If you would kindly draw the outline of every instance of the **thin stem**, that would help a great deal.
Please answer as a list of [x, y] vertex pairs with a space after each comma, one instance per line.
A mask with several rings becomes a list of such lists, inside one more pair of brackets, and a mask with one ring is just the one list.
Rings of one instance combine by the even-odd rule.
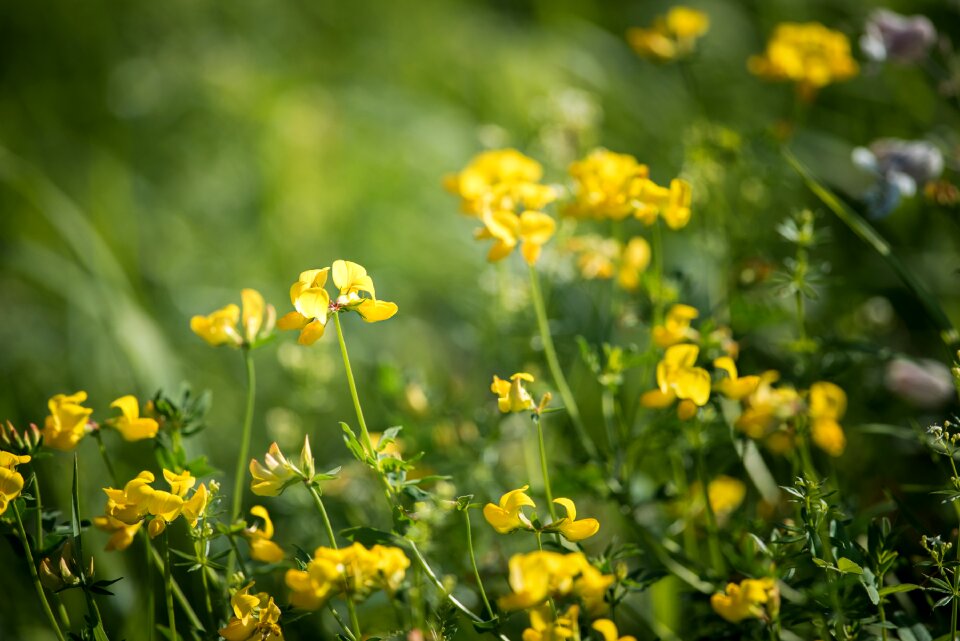
[[362, 443], [370, 456], [375, 457], [375, 452], [364, 417], [357, 390], [356, 384], [350, 363], [349, 357], [343, 334], [339, 313], [334, 313], [335, 326], [337, 331], [338, 340], [347, 377], [348, 384], [361, 432]]
[[119, 484], [119, 478], [116, 473], [111, 461], [107, 453], [100, 429], [95, 429], [93, 434], [98, 444], [98, 448], [114, 487]]
[[318, 511], [321, 515], [330, 544], [333, 549], [338, 549], [333, 529], [328, 515], [320, 495], [315, 486], [309, 482], [304, 482], [310, 492]]
[[175, 613], [173, 598], [172, 577], [169, 544], [169, 535], [168, 531], [164, 531], [163, 536], [164, 560], [164, 578], [166, 605], [170, 637], [173, 641], [177, 641], [178, 637], [176, 632]]
[[[171, 576], [173, 595], [179, 605], [187, 617], [191, 625], [196, 629], [202, 632], [205, 631], [205, 627], [196, 614], [186, 596], [180, 587], [176, 579]], [[163, 557], [151, 544], [145, 528], [141, 528], [141, 532], [149, 548], [154, 567], [163, 571], [164, 567], [164, 562]]]
[[[249, 463], [248, 459], [253, 420], [256, 384], [255, 373], [251, 350], [247, 345], [242, 348], [245, 367], [247, 383], [246, 401], [240, 448], [235, 471], [230, 523], [235, 523], [240, 516], [241, 512], [244, 484], [246, 477], [246, 467]], [[226, 575], [228, 584], [238, 562], [243, 562], [239, 560], [239, 554], [234, 545], [235, 554], [228, 559]]]
[[18, 528], [18, 532], [26, 554], [27, 560], [31, 573], [35, 589], [40, 600], [42, 608], [59, 641], [65, 641], [65, 638], [59, 626], [48, 601], [42, 585], [40, 581], [38, 570], [32, 553], [30, 543], [24, 527], [18, 505], [14, 499], [12, 504]]
[[542, 425], [543, 417], [538, 415], [534, 415], [533, 420], [537, 429], [539, 445], [539, 454], [542, 476], [543, 476], [544, 490], [547, 500], [549, 513], [553, 522], [557, 521], [548, 469]]
[[[707, 535], [708, 549], [712, 567], [717, 576], [723, 576], [726, 572], [725, 563], [720, 546], [716, 518], [710, 503], [709, 488], [705, 465], [703, 436], [697, 431], [693, 436], [697, 459], [697, 474], [704, 503], [705, 526]], [[696, 430], [703, 430], [703, 424], [698, 424]]]
[[651, 241], [654, 266], [653, 267], [653, 275], [655, 282], [656, 292], [651, 292], [654, 306], [653, 315], [653, 320], [655, 325], [661, 324], [663, 320], [663, 302], [664, 298], [663, 293], [664, 288], [663, 281], [663, 274], [664, 270], [662, 233], [659, 221], [653, 224], [652, 228]]
[[489, 617], [493, 618], [494, 613], [485, 591], [476, 560], [472, 537], [472, 530], [469, 513], [469, 509], [462, 509], [465, 524], [467, 545], [469, 553], [471, 564], [481, 597], [487, 611]]
[[[955, 597], [952, 602], [951, 625], [950, 633], [952, 641], [958, 641], [958, 607], [960, 607], [960, 601]], [[954, 567], [954, 573], [953, 590], [955, 595], [960, 593], [960, 567]], [[960, 560], [960, 532], [958, 532], [957, 550], [957, 556], [959, 562]], [[960, 506], [955, 505], [955, 509], [960, 517]], [[951, 463], [953, 463], [951, 454]]]
[[362, 637], [360, 625], [355, 606], [351, 598], [347, 594], [346, 599], [347, 605], [354, 637], [359, 641]]
[[594, 460], [599, 458], [596, 446], [586, 431], [577, 403], [559, 363], [549, 326], [539, 280], [539, 276], [534, 266], [530, 265], [529, 271], [531, 290], [531, 295], [534, 306], [539, 331], [549, 369], [552, 377], [580, 441], [588, 458]]
[[247, 347], [242, 348], [246, 373], [247, 389], [245, 410], [239, 454], [237, 462], [234, 480], [234, 488], [231, 512], [231, 523], [236, 521], [240, 517], [242, 502], [244, 481], [246, 476], [246, 468], [250, 461], [248, 461], [253, 419], [256, 383], [255, 374], [251, 350]]
[[44, 537], [42, 519], [42, 500], [38, 477], [35, 468], [33, 471], [33, 483], [32, 483], [34, 495], [36, 512], [36, 533], [35, 542], [38, 550], [42, 550]]
[[[683, 497], [689, 497], [690, 491], [682, 455], [678, 449], [672, 448], [670, 452], [670, 456], [673, 474], [678, 496]], [[688, 509], [685, 519], [683, 534], [683, 542], [684, 552], [687, 558], [693, 561], [699, 561], [699, 551], [697, 547], [696, 533], [692, 524], [691, 509]]]
[[154, 551], [148, 535], [144, 534], [141, 538], [144, 546], [144, 551], [146, 555], [146, 563], [147, 581], [145, 590], [147, 603], [147, 640], [152, 641], [154, 637], [155, 627], [154, 567], [153, 558]]
[[474, 613], [451, 594], [447, 590], [443, 583], [429, 565], [417, 546], [413, 541], [407, 540], [407, 543], [413, 553], [414, 558], [429, 579], [441, 593], [450, 604], [474, 622], [481, 623], [485, 621]]

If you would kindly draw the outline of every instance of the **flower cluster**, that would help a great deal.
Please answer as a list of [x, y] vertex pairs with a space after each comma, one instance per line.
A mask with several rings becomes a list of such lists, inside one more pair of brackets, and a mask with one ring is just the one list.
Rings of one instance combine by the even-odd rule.
[[219, 630], [220, 635], [227, 641], [283, 641], [283, 635], [279, 623], [281, 611], [271, 596], [264, 592], [249, 594], [255, 583], [251, 582], [233, 594], [230, 601], [233, 615], [225, 627]]
[[171, 491], [154, 489], [150, 484], [156, 479], [150, 471], [143, 471], [125, 485], [123, 489], [102, 488], [107, 497], [105, 515], [96, 519], [95, 524], [98, 528], [114, 533], [108, 544], [108, 549], [125, 549], [144, 522], [149, 517], [148, 532], [152, 538], [162, 533], [168, 524], [182, 516], [191, 527], [195, 526], [206, 508], [209, 497], [205, 484], [201, 483], [189, 498], [185, 497], [197, 481], [187, 470], [179, 473], [164, 469], [163, 475]]
[[635, 236], [625, 243], [612, 238], [607, 238], [594, 234], [572, 237], [565, 247], [577, 255], [577, 265], [583, 278], [588, 280], [616, 278], [617, 284], [626, 291], [634, 291], [640, 287], [641, 277], [651, 262], [651, 250], [649, 242], [641, 236]]
[[659, 62], [670, 61], [686, 57], [694, 52], [697, 40], [708, 31], [710, 24], [709, 17], [701, 11], [685, 6], [674, 6], [664, 15], [656, 17], [651, 28], [630, 28], [627, 33], [627, 41], [640, 56]]
[[600, 523], [594, 518], [577, 519], [576, 507], [573, 501], [567, 498], [557, 498], [552, 501], [566, 510], [566, 516], [545, 525], [540, 525], [538, 520], [529, 518], [523, 511], [524, 507], [536, 508], [535, 502], [526, 492], [530, 486], [524, 485], [523, 487], [510, 491], [501, 496], [498, 504], [489, 503], [484, 506], [483, 511], [484, 518], [499, 534], [507, 534], [521, 529], [540, 532], [558, 532], [571, 542], [577, 542], [593, 536], [599, 531]]
[[750, 58], [747, 65], [751, 73], [768, 80], [793, 82], [799, 95], [803, 100], [812, 100], [820, 89], [830, 84], [846, 80], [856, 76], [859, 70], [858, 65], [851, 55], [849, 39], [843, 33], [832, 30], [819, 23], [779, 23], [768, 43], [764, 53]]
[[549, 599], [558, 599], [571, 596], [578, 598], [589, 613], [596, 614], [606, 611], [605, 594], [615, 580], [615, 576], [604, 574], [590, 563], [581, 552], [565, 554], [551, 551], [536, 551], [531, 553], [513, 555], [509, 561], [509, 584], [512, 592], [500, 599], [499, 604], [505, 610], [518, 610], [530, 608], [543, 604]]
[[[299, 344], [311, 345], [322, 337], [330, 315], [346, 311], [356, 312], [365, 322], [376, 322], [386, 320], [395, 315], [398, 309], [395, 303], [376, 299], [374, 283], [363, 266], [350, 261], [336, 260], [332, 266], [304, 271], [290, 289], [290, 298], [295, 309], [279, 319], [277, 326], [283, 330], [300, 330]], [[332, 276], [333, 284], [338, 289], [336, 298], [332, 299], [325, 288], [328, 276]]]
[[355, 601], [363, 601], [372, 591], [380, 589], [393, 594], [401, 585], [410, 562], [401, 548], [375, 545], [369, 549], [358, 543], [354, 543], [348, 547], [341, 549], [318, 547], [304, 570], [288, 569], [285, 579], [287, 586], [292, 590], [291, 603], [297, 607], [312, 610], [320, 609], [330, 597], [339, 596]]
[[666, 188], [656, 184], [649, 176], [649, 166], [640, 163], [631, 155], [612, 152], [605, 149], [596, 149], [585, 158], [572, 164], [568, 170], [574, 182], [573, 189], [574, 200], [564, 212], [572, 217], [614, 220], [621, 220], [632, 216], [647, 225], [653, 225], [660, 216], [670, 229], [680, 229], [688, 224], [691, 214], [691, 185], [683, 179], [673, 179]]
[[87, 393], [83, 390], [70, 395], [58, 394], [49, 399], [48, 404], [50, 414], [46, 417], [42, 433], [43, 437], [43, 444], [52, 448], [65, 451], [73, 449], [90, 429], [89, 420], [93, 410], [82, 405], [87, 399]]
[[712, 595], [711, 604], [714, 610], [722, 617], [732, 623], [737, 623], [750, 618], [755, 618], [767, 621], [773, 620], [779, 612], [780, 602], [779, 589], [774, 579], [769, 577], [757, 579], [745, 579], [739, 583], [729, 583], [724, 592], [718, 592]]
[[483, 225], [474, 235], [479, 240], [493, 240], [487, 259], [492, 262], [503, 259], [519, 246], [524, 259], [530, 266], [537, 262], [543, 247], [555, 233], [556, 221], [542, 210], [557, 198], [556, 189], [540, 183], [543, 173], [541, 164], [514, 149], [482, 151], [460, 172], [445, 178], [445, 187], [462, 198], [462, 211], [479, 218]]
[[786, 452], [794, 447], [796, 422], [799, 418], [808, 421], [811, 441], [830, 455], [836, 457], [842, 454], [846, 446], [846, 438], [839, 422], [846, 410], [846, 395], [842, 388], [832, 383], [823, 381], [814, 383], [806, 394], [806, 404], [802, 394], [790, 385], [774, 387], [780, 375], [772, 370], [760, 375], [760, 383], [752, 393], [745, 397], [743, 411], [734, 426], [751, 438], [765, 441], [768, 448], [776, 452]]

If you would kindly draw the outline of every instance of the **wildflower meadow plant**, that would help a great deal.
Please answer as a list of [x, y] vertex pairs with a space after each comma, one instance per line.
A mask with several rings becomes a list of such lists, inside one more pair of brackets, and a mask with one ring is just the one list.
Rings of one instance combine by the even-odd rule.
[[[488, 637], [500, 641], [775, 640], [957, 640], [960, 629], [959, 333], [937, 285], [950, 280], [953, 239], [937, 239], [937, 261], [913, 260], [895, 250], [956, 202], [957, 137], [924, 121], [925, 132], [874, 131], [873, 114], [841, 134], [817, 132], [810, 122], [840, 118], [845, 107], [829, 88], [840, 83], [873, 87], [857, 108], [876, 109], [891, 74], [904, 73], [937, 96], [937, 111], [958, 118], [951, 78], [927, 78], [925, 62], [944, 59], [951, 74], [960, 64], [930, 18], [874, 10], [859, 35], [826, 22], [779, 22], [759, 54], [739, 42], [736, 66], [707, 82], [701, 69], [731, 36], [730, 19], [710, 6], [675, 6], [607, 39], [571, 20], [563, 38], [598, 39], [608, 58], [663, 88], [644, 105], [615, 82], [580, 103], [595, 106], [566, 129], [549, 107], [532, 108], [522, 121], [550, 120], [538, 136], [487, 124], [474, 149], [445, 157], [449, 171], [415, 187], [435, 191], [428, 222], [395, 219], [386, 243], [357, 211], [319, 235], [299, 195], [278, 194], [297, 233], [281, 233], [264, 217], [261, 240], [284, 237], [283, 274], [271, 276], [248, 252], [243, 278], [254, 274], [263, 289], [176, 300], [194, 379], [222, 360], [235, 401], [211, 408], [212, 394], [188, 386], [145, 393], [141, 379], [129, 376], [110, 387], [91, 379], [42, 391], [22, 422], [0, 424], [0, 525], [13, 556], [4, 573], [18, 612], [0, 637], [94, 640], [273, 641], [304, 639], [442, 641]], [[700, 94], [712, 83], [773, 95], [759, 80], [790, 84], [791, 121], [742, 132]], [[77, 271], [102, 274], [113, 297], [97, 315], [128, 314], [140, 331], [119, 341], [153, 363], [147, 326], [129, 284], [94, 260]], [[285, 130], [292, 164], [310, 165], [295, 153], [315, 118], [290, 105], [258, 101], [258, 116], [295, 120]], [[522, 85], [551, 81], [492, 57], [503, 102]], [[632, 141], [629, 130], [690, 118], [686, 132], [669, 131], [669, 151]], [[221, 90], [232, 87], [247, 62], [209, 57]], [[603, 74], [597, 58], [582, 54], [565, 61], [571, 76]], [[655, 103], [683, 90], [697, 107], [674, 114]], [[603, 97], [614, 120], [629, 110], [628, 125], [603, 129]], [[423, 145], [414, 164], [421, 170], [444, 145]], [[394, 279], [423, 263], [436, 280]], [[366, 196], [395, 178], [385, 161]], [[21, 171], [0, 149], [0, 181]], [[40, 198], [67, 220], [73, 210], [51, 196]], [[233, 289], [232, 270], [206, 273]], [[470, 30], [441, 35], [478, 45]], [[311, 109], [328, 99], [312, 88]], [[463, 271], [477, 287], [458, 288]]]

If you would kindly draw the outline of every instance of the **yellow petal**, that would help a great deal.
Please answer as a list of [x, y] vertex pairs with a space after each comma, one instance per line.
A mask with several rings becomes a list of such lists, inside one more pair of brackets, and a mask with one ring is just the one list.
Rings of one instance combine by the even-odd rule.
[[157, 421], [151, 418], [141, 418], [116, 425], [125, 440], [130, 442], [147, 439], [155, 437], [159, 429], [159, 425]]
[[262, 325], [264, 316], [265, 304], [263, 297], [257, 290], [246, 288], [241, 291], [242, 315], [242, 323], [247, 341], [252, 342], [259, 333]]
[[297, 311], [291, 311], [280, 318], [277, 322], [277, 327], [282, 330], [300, 330], [310, 322], [310, 319], [305, 317]]
[[676, 395], [671, 391], [665, 392], [658, 389], [648, 391], [642, 394], [640, 398], [640, 404], [644, 407], [651, 409], [663, 409], [672, 405], [676, 399]]
[[118, 408], [126, 419], [131, 420], [131, 421], [139, 418], [139, 405], [135, 396], [131, 395], [126, 395], [113, 401], [110, 405], [111, 408]]
[[250, 509], [250, 513], [263, 521], [263, 525], [259, 528], [253, 531], [256, 536], [268, 539], [272, 539], [274, 532], [274, 526], [267, 510], [264, 506], [256, 505]]
[[301, 332], [297, 342], [303, 345], [311, 345], [324, 335], [325, 323], [319, 319], [316, 319], [305, 325]]
[[608, 619], [598, 619], [592, 624], [592, 628], [600, 633], [605, 641], [618, 641], [618, 630], [614, 622]]
[[201, 484], [194, 493], [192, 497], [183, 504], [182, 513], [183, 517], [188, 521], [191, 527], [195, 527], [206, 508], [209, 497], [205, 484]]
[[491, 503], [487, 503], [483, 509], [483, 514], [488, 523], [500, 534], [507, 534], [523, 526], [523, 524], [520, 520], [518, 514], [503, 509]]
[[709, 398], [711, 381], [709, 373], [705, 369], [693, 367], [683, 370], [677, 374], [673, 383], [673, 388], [679, 398], [692, 400], [696, 405], [701, 406], [705, 405]]
[[567, 498], [559, 497], [561, 498], [555, 498], [553, 502], [558, 504], [564, 507], [566, 514], [567, 518], [572, 521], [576, 519], [576, 509], [575, 505], [573, 501]]
[[298, 312], [303, 316], [307, 318], [322, 319], [326, 319], [329, 309], [330, 298], [328, 292], [322, 288], [309, 288], [301, 291], [294, 304]]
[[276, 563], [282, 561], [285, 555], [282, 548], [274, 542], [265, 538], [258, 538], [254, 537], [249, 539], [251, 559], [266, 563]]
[[398, 309], [397, 305], [393, 302], [383, 301], [372, 299], [365, 299], [355, 308], [365, 322], [376, 322], [389, 319], [397, 313]]
[[592, 518], [587, 518], [574, 521], [563, 522], [558, 528], [561, 534], [571, 542], [577, 542], [593, 536], [598, 532], [600, 525], [596, 519]]
[[542, 212], [534, 211], [523, 211], [519, 217], [519, 235], [522, 240], [537, 245], [542, 245], [548, 242], [555, 232], [556, 228], [556, 221], [550, 216]]
[[362, 266], [351, 261], [337, 260], [332, 264], [332, 278], [335, 285], [340, 291], [340, 295], [346, 295], [353, 292], [359, 291], [363, 291], [367, 293], [372, 297], [376, 297], [372, 280], [367, 274], [366, 269]]

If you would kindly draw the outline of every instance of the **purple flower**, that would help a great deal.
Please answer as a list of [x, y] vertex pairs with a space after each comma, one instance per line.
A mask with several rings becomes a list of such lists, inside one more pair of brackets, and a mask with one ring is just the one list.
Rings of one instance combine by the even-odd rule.
[[861, 49], [868, 58], [877, 62], [890, 61], [902, 63], [915, 63], [924, 59], [937, 36], [933, 23], [926, 17], [921, 15], [911, 16], [904, 16], [886, 9], [877, 9], [871, 13], [865, 26], [865, 32], [860, 41]]
[[917, 362], [903, 358], [896, 358], [888, 363], [885, 376], [887, 388], [895, 394], [918, 408], [932, 410], [943, 407], [953, 399], [956, 393], [950, 370], [940, 362], [924, 359]]
[[917, 192], [919, 187], [930, 181], [939, 177], [944, 167], [944, 157], [937, 147], [927, 141], [911, 141], [891, 138], [877, 139], [867, 147], [858, 147], [853, 150], [852, 159], [856, 165], [877, 175], [877, 181], [865, 195], [872, 217], [877, 218], [887, 215], [898, 205], [901, 197], [913, 197]]

